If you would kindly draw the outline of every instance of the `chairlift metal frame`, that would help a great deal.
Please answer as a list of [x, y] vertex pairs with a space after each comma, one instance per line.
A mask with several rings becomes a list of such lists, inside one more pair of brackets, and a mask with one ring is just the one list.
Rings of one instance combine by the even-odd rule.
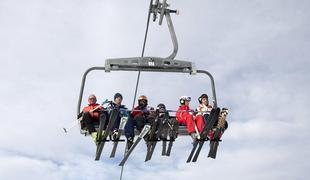
[[[160, 14], [159, 21], [159, 25], [162, 25], [163, 17], [166, 19], [170, 34], [173, 46], [172, 52], [169, 56], [165, 58], [157, 57], [139, 57], [119, 58], [115, 58], [105, 59], [105, 67], [92, 67], [86, 70], [83, 75], [80, 90], [77, 109], [77, 114], [81, 113], [81, 105], [87, 76], [90, 72], [95, 71], [104, 71], [107, 73], [113, 71], [132, 71], [168, 73], [183, 73], [192, 75], [196, 75], [198, 73], [207, 75], [210, 79], [211, 83], [212, 95], [212, 99], [214, 108], [217, 108], [217, 102], [215, 86], [215, 82], [213, 77], [211, 73], [206, 70], [197, 70], [195, 65], [193, 62], [181, 60], [176, 60], [174, 59], [178, 51], [178, 43], [176, 35], [173, 24], [171, 18], [170, 13], [174, 13], [178, 14], [178, 10], [173, 10], [166, 8], [168, 7], [167, 0], [163, 0], [162, 3], [157, 0], [154, 5], [152, 1], [149, 11], [149, 14], [153, 14], [153, 21], [157, 20], [157, 15]], [[179, 134], [183, 135], [187, 134], [185, 128], [179, 130]], [[86, 134], [86, 132], [81, 129], [81, 134]]]

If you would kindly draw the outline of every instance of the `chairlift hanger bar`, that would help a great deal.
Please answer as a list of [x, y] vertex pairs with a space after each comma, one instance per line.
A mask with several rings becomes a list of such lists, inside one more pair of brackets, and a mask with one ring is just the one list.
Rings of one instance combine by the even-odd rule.
[[167, 0], [163, 0], [163, 3], [160, 3], [159, 0], [156, 0], [155, 4], [152, 4], [151, 8], [149, 13], [152, 13], [153, 15], [153, 21], [155, 22], [157, 18], [157, 15], [160, 14], [159, 21], [159, 25], [162, 25], [163, 18], [165, 15], [171, 38], [173, 45], [173, 50], [171, 54], [166, 58], [170, 59], [174, 59], [178, 51], [178, 43], [176, 35], [172, 21], [170, 14], [171, 13], [179, 14], [179, 12], [178, 10], [174, 10], [168, 9], [166, 8], [170, 5], [167, 4]]

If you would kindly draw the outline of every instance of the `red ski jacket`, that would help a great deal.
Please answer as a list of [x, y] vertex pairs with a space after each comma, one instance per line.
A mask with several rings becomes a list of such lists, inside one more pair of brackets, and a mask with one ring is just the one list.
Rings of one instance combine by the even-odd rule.
[[184, 105], [180, 105], [182, 106], [179, 106], [178, 111], [176, 113], [176, 117], [178, 122], [184, 124], [186, 124], [186, 118], [189, 116], [191, 116], [189, 112], [186, 111], [190, 110], [189, 106]]
[[143, 114], [142, 110], [138, 107], [140, 106], [136, 106], [133, 110], [131, 114], [132, 117], [134, 118], [135, 117]]
[[152, 110], [153, 111], [155, 109], [149, 106], [146, 107], [142, 109], [138, 106], [136, 106], [131, 113], [131, 115], [133, 118], [137, 116], [139, 116], [145, 114], [150, 114]]
[[[87, 112], [96, 108], [101, 104], [95, 103], [97, 104], [91, 104], [93, 105], [88, 104], [90, 105], [84, 107], [83, 109], [83, 113]], [[99, 119], [99, 112], [95, 112], [97, 111], [93, 112], [90, 113], [93, 118], [95, 118]], [[98, 109], [102, 109], [104, 108], [100, 108]]]
[[189, 106], [183, 105], [182, 105], [178, 108], [178, 112], [176, 112], [176, 118], [179, 123], [186, 124], [187, 129], [189, 134], [195, 132], [194, 121], [193, 115], [191, 115], [188, 111], [190, 110]]

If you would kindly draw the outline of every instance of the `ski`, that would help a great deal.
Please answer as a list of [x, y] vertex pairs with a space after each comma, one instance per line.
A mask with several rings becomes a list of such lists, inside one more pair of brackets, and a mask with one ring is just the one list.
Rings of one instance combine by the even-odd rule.
[[167, 143], [166, 139], [163, 139], [162, 150], [162, 156], [165, 156], [166, 155], [166, 151]]
[[147, 147], [147, 152], [146, 156], [145, 161], [148, 161], [150, 158], [151, 151], [152, 149], [153, 141], [155, 140], [156, 136], [156, 130], [157, 126], [158, 116], [157, 116], [152, 123], [151, 126], [150, 132], [148, 136], [146, 141]]
[[168, 121], [166, 122], [164, 124], [164, 122], [160, 125], [164, 126], [162, 127], [162, 131], [160, 139], [162, 140], [162, 156], [165, 156], [166, 155], [167, 143], [167, 139], [169, 131], [170, 126], [169, 128], [168, 126], [167, 128], [166, 123], [168, 123]]
[[215, 159], [216, 157], [217, 151], [221, 136], [222, 132], [224, 132], [225, 128], [225, 125], [226, 117], [228, 114], [228, 110], [227, 108], [223, 108], [221, 112], [221, 114], [215, 131], [213, 140], [210, 141], [210, 148], [209, 152], [208, 157]]
[[97, 147], [95, 160], [99, 160], [104, 146], [106, 141], [107, 136], [109, 135], [113, 125], [118, 115], [119, 111], [118, 109], [113, 109], [110, 114], [110, 116], [108, 124], [105, 131], [104, 132], [103, 136], [102, 133], [99, 132], [98, 137], [99, 137], [98, 139], [98, 143]]
[[[148, 150], [147, 155], [145, 161], [147, 161], [151, 159], [155, 149], [156, 145], [159, 140], [157, 139], [159, 139], [162, 132], [163, 125], [162, 125], [164, 121], [168, 118], [169, 120], [169, 115], [166, 111], [161, 118], [160, 115], [157, 116], [154, 123], [152, 128], [154, 128], [153, 134], [151, 130], [151, 132], [149, 137], [150, 141], [149, 143], [148, 141]], [[157, 133], [156, 131], [157, 128]]]
[[172, 150], [173, 142], [175, 140], [169, 140], [168, 148], [166, 154], [166, 156], [170, 156], [171, 150]]
[[200, 141], [198, 143], [198, 148], [196, 152], [192, 161], [192, 162], [196, 162], [200, 153], [201, 150], [203, 146], [205, 141], [206, 141], [209, 131], [210, 130], [214, 127], [215, 123], [218, 121], [220, 113], [220, 108], [218, 108], [211, 120], [211, 123], [209, 124], [213, 124], [209, 126], [209, 129], [208, 127], [206, 132], [205, 130], [204, 138]]
[[129, 117], [122, 117], [121, 120], [117, 136], [114, 140], [112, 151], [110, 155], [110, 159], [111, 158], [115, 157], [115, 155], [118, 144], [120, 137], [122, 134], [124, 130], [124, 128], [127, 122], [128, 118]]
[[[203, 136], [201, 140], [205, 140], [207, 137], [209, 131], [213, 126], [215, 122], [216, 119], [214, 117], [217, 115], [215, 114], [219, 114], [220, 109], [218, 108], [216, 109], [212, 109], [207, 121], [207, 122], [204, 126], [202, 130], [202, 136]], [[193, 147], [189, 156], [186, 162], [189, 163], [191, 161], [194, 154], [197, 148], [198, 144], [200, 141], [195, 141], [193, 143]], [[203, 141], [201, 141], [201, 142], [205, 142]]]
[[124, 166], [125, 163], [134, 149], [141, 140], [149, 131], [151, 127], [149, 126], [151, 125], [145, 125], [138, 137], [138, 138], [130, 148], [127, 152], [122, 160], [119, 165], [120, 166]]
[[100, 142], [100, 141], [102, 138], [102, 134], [103, 134], [102, 132], [104, 131], [104, 127], [106, 122], [107, 117], [105, 113], [104, 116], [104, 118], [101, 118], [101, 116], [103, 116], [102, 114], [100, 117], [100, 122], [99, 127], [97, 131], [96, 146], [98, 146]]
[[178, 123], [172, 122], [170, 123], [169, 121], [167, 122], [170, 129], [169, 130], [169, 138], [168, 142], [169, 140], [168, 148], [166, 154], [166, 156], [170, 156], [171, 151], [172, 149], [173, 143], [177, 137], [178, 125]]

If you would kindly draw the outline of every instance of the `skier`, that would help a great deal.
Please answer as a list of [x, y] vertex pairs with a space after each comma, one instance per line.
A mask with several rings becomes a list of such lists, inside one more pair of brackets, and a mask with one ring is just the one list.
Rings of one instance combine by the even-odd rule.
[[[157, 106], [156, 113], [157, 113], [158, 125], [157, 137], [158, 137], [162, 140], [162, 155], [170, 156], [170, 153], [173, 145], [173, 141], [177, 138], [179, 125], [178, 126], [178, 121], [174, 118], [170, 118], [169, 112], [166, 110], [166, 106], [164, 104], [160, 104]], [[169, 136], [169, 140], [168, 149], [167, 146], [168, 135]]]
[[195, 120], [193, 114], [190, 114], [194, 112], [194, 111], [190, 109], [189, 104], [191, 100], [191, 97], [185, 96], [181, 96], [179, 100], [180, 100], [180, 105], [177, 111], [176, 115], [177, 121], [178, 119], [179, 124], [185, 124], [187, 128], [187, 130], [189, 134], [193, 139], [194, 140], [196, 140], [199, 135], [198, 133], [202, 130], [203, 126], [204, 126], [203, 119], [199, 119], [196, 121], [196, 125], [197, 129], [195, 129]]
[[[154, 129], [154, 132], [155, 132], [153, 137], [149, 137], [155, 139], [149, 139], [152, 140], [158, 140], [154, 137], [158, 137], [159, 138], [162, 134], [164, 128], [164, 124], [167, 126], [169, 126], [165, 124], [167, 124], [169, 120], [169, 114], [166, 109], [166, 107], [163, 103], [159, 103], [161, 104], [158, 104], [155, 112], [155, 117], [154, 121], [150, 122], [152, 128], [150, 129]], [[153, 120], [152, 118], [151, 120]], [[153, 127], [154, 125], [154, 128]]]
[[198, 99], [199, 105], [196, 110], [197, 112], [196, 117], [196, 121], [201, 121], [201, 118], [206, 125], [207, 123], [208, 116], [209, 116], [212, 109], [212, 107], [213, 106], [209, 105], [208, 96], [207, 94], [202, 94]]
[[93, 140], [96, 142], [97, 134], [97, 132], [94, 126], [94, 124], [98, 124], [99, 123], [99, 119], [108, 117], [104, 110], [104, 107], [101, 105], [97, 103], [97, 99], [95, 95], [93, 94], [91, 94], [88, 98], [88, 105], [83, 108], [83, 111], [79, 114], [78, 118], [82, 117], [82, 128], [85, 127], [86, 127], [90, 134]]
[[140, 133], [145, 125], [148, 124], [153, 121], [154, 121], [155, 117], [154, 108], [148, 106], [148, 101], [146, 96], [142, 95], [138, 98], [138, 106], [135, 107], [132, 111], [129, 117], [125, 127], [125, 135], [127, 139], [127, 149], [131, 149], [130, 148], [133, 143], [134, 137], [135, 135], [134, 130], [134, 126]]
[[127, 109], [124, 104], [123, 106], [122, 104], [123, 96], [119, 93], [115, 93], [114, 98], [114, 100], [110, 102], [106, 108], [108, 111], [108, 115], [109, 115], [107, 119], [109, 119], [110, 114], [109, 112], [114, 109], [118, 109], [120, 110], [118, 115], [112, 127], [111, 132], [111, 139], [112, 137], [115, 141], [118, 134], [118, 131], [120, 123], [121, 117], [126, 116], [127, 116]]

